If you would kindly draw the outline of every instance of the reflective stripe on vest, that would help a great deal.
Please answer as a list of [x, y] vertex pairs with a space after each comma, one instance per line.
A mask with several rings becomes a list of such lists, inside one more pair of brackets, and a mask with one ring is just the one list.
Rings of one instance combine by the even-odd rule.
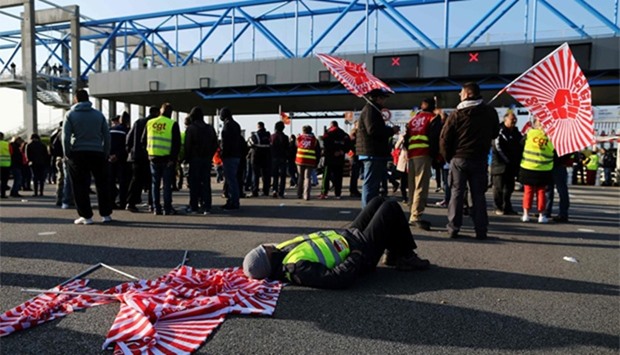
[[408, 150], [412, 150], [418, 148], [428, 148], [429, 146], [428, 141], [428, 137], [424, 135], [415, 135], [410, 137], [409, 136], [408, 145]]
[[526, 141], [520, 166], [525, 169], [536, 171], [549, 171], [553, 169], [553, 145], [546, 134], [541, 129], [531, 129], [527, 132]]
[[316, 138], [313, 136], [305, 134], [301, 134], [297, 139], [297, 145], [298, 147], [295, 160], [295, 163], [299, 165], [315, 166], [317, 160], [315, 146], [316, 148]]
[[0, 141], [0, 167], [10, 167], [11, 165], [11, 158], [9, 144], [7, 141]]
[[[341, 263], [348, 255], [350, 251], [348, 243], [344, 237], [333, 231], [329, 231], [319, 232], [304, 236], [300, 236], [277, 245], [276, 248], [281, 250], [287, 247], [292, 247], [285, 257], [282, 263], [283, 265], [295, 263], [302, 260], [320, 263], [330, 269]], [[286, 277], [290, 280], [290, 275], [286, 273]]]
[[422, 111], [416, 114], [407, 124], [406, 128], [407, 132], [406, 133], [409, 137], [407, 143], [407, 155], [409, 159], [420, 156], [424, 156], [429, 154], [429, 137], [426, 135], [431, 122], [435, 116], [432, 112]]
[[147, 151], [149, 156], [165, 156], [170, 155], [172, 144], [172, 128], [174, 121], [164, 116], [159, 116], [159, 117], [148, 121], [147, 126]]

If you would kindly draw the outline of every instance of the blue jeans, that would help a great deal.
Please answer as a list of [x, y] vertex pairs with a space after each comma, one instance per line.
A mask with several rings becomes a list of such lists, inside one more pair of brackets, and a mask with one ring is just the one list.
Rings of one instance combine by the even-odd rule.
[[240, 197], [239, 185], [237, 179], [237, 172], [240, 161], [240, 158], [224, 158], [223, 161], [224, 171], [224, 175], [226, 183], [227, 189], [227, 200], [226, 205], [230, 207], [239, 207], [239, 195]]
[[547, 186], [546, 193], [546, 204], [545, 215], [550, 218], [552, 214], [554, 195], [554, 188], [557, 189], [559, 198], [559, 211], [558, 216], [568, 218], [568, 211], [570, 204], [567, 182], [567, 167], [555, 165], [552, 171], [553, 177], [553, 183]]
[[379, 196], [380, 185], [387, 172], [387, 159], [370, 159], [363, 161], [364, 170], [363, 173], [362, 196], [361, 201], [363, 209], [374, 197]]
[[176, 165], [171, 163], [168, 161], [151, 161], [150, 165], [152, 178], [152, 192], [154, 208], [155, 211], [161, 211], [162, 209], [160, 198], [160, 188], [163, 178], [163, 188], [164, 210], [168, 212], [172, 210], [172, 185], [175, 167]]
[[209, 211], [212, 206], [211, 183], [211, 160], [206, 158], [194, 158], [189, 161], [189, 168], [188, 175], [190, 201], [189, 204], [190, 208], [194, 210], [198, 210], [200, 204], [205, 211]]
[[69, 167], [66, 160], [65, 162], [64, 160], [64, 164], [63, 166], [65, 177], [63, 186], [62, 197], [62, 203], [68, 205], [74, 205], [73, 188], [71, 178], [69, 172]]

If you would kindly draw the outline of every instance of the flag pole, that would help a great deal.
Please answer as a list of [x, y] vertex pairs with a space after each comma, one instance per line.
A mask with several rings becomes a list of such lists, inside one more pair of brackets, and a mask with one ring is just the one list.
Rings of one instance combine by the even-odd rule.
[[489, 104], [492, 102], [499, 96], [503, 93], [512, 85], [535, 68], [542, 62], [546, 60], [560, 50], [569, 45], [565, 42], [557, 48], [531, 67], [507, 85], [496, 94], [488, 103]]

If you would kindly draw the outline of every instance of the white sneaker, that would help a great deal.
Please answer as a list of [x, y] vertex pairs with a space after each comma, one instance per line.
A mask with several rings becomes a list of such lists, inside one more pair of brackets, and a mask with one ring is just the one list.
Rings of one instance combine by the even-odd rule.
[[63, 209], [69, 209], [70, 206], [68, 204], [64, 203], [63, 203], [61, 207]]
[[521, 218], [521, 221], [524, 222], [528, 222], [530, 221], [529, 214], [526, 213], [525, 212]]
[[89, 225], [93, 224], [93, 222], [92, 218], [87, 218], [81, 217], [75, 220], [74, 219], [74, 224], [78, 225], [82, 224], [85, 225]]
[[538, 218], [538, 223], [544, 224], [548, 223], [548, 219], [545, 215], [541, 214], [540, 214]]
[[112, 220], [111, 216], [103, 216], [102, 219], [102, 223], [108, 223], [112, 222]]

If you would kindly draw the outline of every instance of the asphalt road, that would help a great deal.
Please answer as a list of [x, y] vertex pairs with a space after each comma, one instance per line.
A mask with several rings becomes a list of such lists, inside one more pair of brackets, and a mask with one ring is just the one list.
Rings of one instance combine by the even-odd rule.
[[[341, 291], [328, 291], [290, 286], [284, 287], [274, 317], [233, 316], [229, 318], [197, 353], [222, 354], [507, 354], [521, 353], [580, 354], [618, 354], [620, 348], [619, 255], [620, 190], [615, 188], [571, 186], [571, 223], [540, 225], [534, 222], [521, 223], [518, 216], [494, 216], [490, 207], [490, 240], [482, 242], [473, 239], [472, 223], [467, 219], [463, 234], [470, 237], [453, 241], [445, 236], [446, 209], [427, 207], [428, 218], [433, 224], [432, 232], [415, 231], [421, 257], [430, 259], [434, 266], [429, 271], [405, 273], [380, 267], [377, 272], [361, 279], [354, 287]], [[359, 201], [351, 198], [307, 201], [266, 197], [243, 199], [241, 211], [203, 216], [154, 216], [150, 214], [115, 211], [111, 225], [76, 226], [72, 224], [77, 212], [54, 207], [51, 185], [45, 197], [1, 200], [0, 205], [0, 309], [8, 310], [32, 296], [19, 291], [23, 288], [49, 288], [76, 274], [90, 265], [103, 262], [141, 278], [154, 278], [167, 272], [181, 262], [184, 251], [189, 250], [189, 265], [200, 268], [218, 268], [240, 265], [244, 254], [259, 243], [283, 241], [293, 236], [318, 230], [345, 227], [359, 210]], [[0, 339], [0, 353], [5, 354], [100, 354], [105, 336], [118, 310], [116, 303], [74, 313], [64, 318]], [[106, 288], [125, 281], [124, 277], [101, 268], [90, 276], [92, 287]], [[185, 190], [175, 194], [174, 201], [179, 208], [187, 203], [188, 197]], [[221, 185], [214, 185], [214, 205], [221, 205]], [[512, 200], [516, 207], [520, 205], [521, 193], [516, 193]], [[431, 193], [431, 203], [440, 200], [440, 194]], [[563, 257], [574, 257], [578, 262], [567, 262]]]

